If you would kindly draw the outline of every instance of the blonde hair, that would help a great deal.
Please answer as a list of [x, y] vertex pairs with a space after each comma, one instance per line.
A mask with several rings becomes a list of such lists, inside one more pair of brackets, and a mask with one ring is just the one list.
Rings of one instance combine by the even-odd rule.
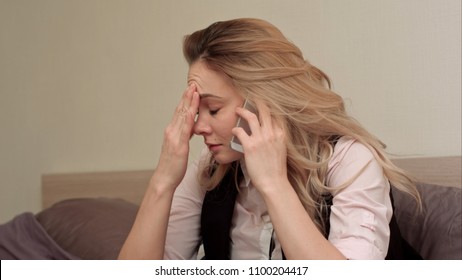
[[[328, 163], [333, 153], [333, 138], [347, 135], [368, 147], [383, 168], [383, 172], [393, 186], [420, 201], [419, 194], [412, 179], [390, 161], [385, 154], [385, 145], [367, 131], [356, 121], [346, 113], [343, 99], [330, 89], [331, 83], [327, 75], [304, 59], [301, 50], [288, 40], [276, 27], [265, 21], [257, 19], [236, 19], [227, 21], [217, 22], [202, 30], [197, 31], [185, 37], [183, 49], [184, 55], [190, 65], [198, 60], [204, 61], [213, 69], [224, 73], [231, 78], [235, 86], [244, 98], [261, 101], [269, 107], [273, 118], [278, 119], [283, 125], [288, 139], [287, 154], [287, 167], [289, 180], [310, 217], [315, 221], [319, 229], [323, 230], [325, 222], [322, 218], [321, 208], [323, 195], [330, 193], [334, 194], [336, 190], [327, 188], [325, 182], [328, 169]], [[207, 176], [202, 176], [202, 182], [210, 188], [216, 187], [231, 166], [215, 164], [211, 157], [203, 171]]]

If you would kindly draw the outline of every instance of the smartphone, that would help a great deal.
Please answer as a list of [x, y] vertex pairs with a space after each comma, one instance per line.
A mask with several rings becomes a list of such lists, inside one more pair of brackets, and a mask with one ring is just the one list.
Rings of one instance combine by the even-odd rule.
[[[239, 152], [244, 153], [244, 151], [241, 143], [237, 137], [233, 135], [232, 139], [231, 140], [230, 145], [232, 149]], [[236, 124], [236, 127], [240, 127], [244, 129], [245, 132], [249, 135], [251, 135], [251, 130], [249, 125], [247, 121], [243, 118], [239, 117]], [[257, 110], [255, 106], [249, 100], [245, 100], [243, 107], [244, 108], [255, 114], [257, 114]]]

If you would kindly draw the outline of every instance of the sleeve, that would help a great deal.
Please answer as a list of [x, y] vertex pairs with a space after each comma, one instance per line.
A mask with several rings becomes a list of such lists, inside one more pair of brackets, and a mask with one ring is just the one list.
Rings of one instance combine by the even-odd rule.
[[169, 220], [164, 255], [164, 259], [195, 259], [197, 255], [197, 251], [201, 241], [200, 232], [200, 221], [203, 199], [205, 195], [205, 191], [198, 182], [199, 159], [190, 164], [183, 180], [178, 187], [175, 192], [173, 200]]
[[334, 154], [329, 164], [327, 183], [328, 187], [340, 189], [334, 196], [331, 209], [329, 241], [349, 259], [384, 259], [387, 253], [390, 235], [389, 223], [392, 215], [392, 209], [390, 195], [390, 186], [381, 166], [367, 147], [353, 140], [341, 138], [335, 147]]

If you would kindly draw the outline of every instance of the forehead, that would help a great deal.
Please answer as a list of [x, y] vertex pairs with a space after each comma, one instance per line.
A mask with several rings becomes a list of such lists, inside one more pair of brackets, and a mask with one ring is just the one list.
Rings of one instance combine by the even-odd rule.
[[197, 87], [199, 94], [211, 94], [219, 96], [222, 96], [228, 93], [236, 91], [234, 87], [230, 78], [225, 74], [221, 72], [212, 69], [204, 62], [199, 60], [191, 65], [189, 69], [188, 76], [188, 84], [194, 83]]

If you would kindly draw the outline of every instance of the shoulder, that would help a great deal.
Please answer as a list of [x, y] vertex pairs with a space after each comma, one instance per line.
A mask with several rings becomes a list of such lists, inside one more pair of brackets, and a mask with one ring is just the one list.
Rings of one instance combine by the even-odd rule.
[[367, 146], [352, 138], [347, 137], [343, 137], [339, 139], [334, 148], [333, 154], [328, 164], [328, 170], [327, 177], [328, 185], [332, 187], [336, 187], [345, 182], [360, 174], [366, 178], [370, 177], [370, 179], [379, 178], [383, 178], [383, 169], [376, 159], [372, 151]]
[[347, 137], [341, 137], [338, 141], [334, 147], [333, 154], [329, 162], [329, 167], [339, 163], [343, 161], [351, 161], [364, 160], [368, 161], [374, 158], [374, 157], [370, 149], [366, 147], [366, 146], [355, 139]]

